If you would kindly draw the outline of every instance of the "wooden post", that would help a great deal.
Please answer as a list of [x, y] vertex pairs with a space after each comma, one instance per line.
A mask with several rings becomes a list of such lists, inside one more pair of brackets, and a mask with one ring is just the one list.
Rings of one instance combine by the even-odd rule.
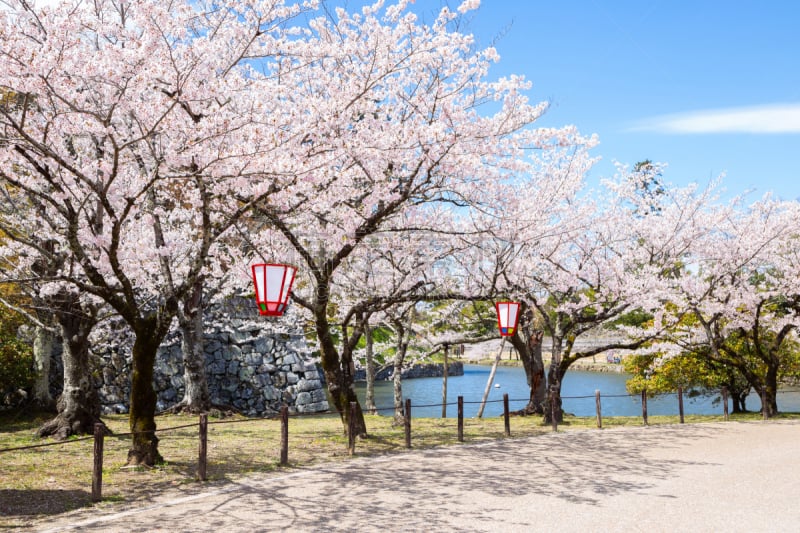
[[647, 392], [644, 388], [641, 393], [642, 413], [644, 425], [648, 425], [647, 401]]
[[511, 436], [510, 427], [509, 403], [509, 398], [507, 393], [503, 394], [504, 414], [505, 436]]
[[357, 410], [357, 406], [356, 402], [350, 402], [350, 409], [348, 425], [348, 445], [349, 455], [354, 455], [355, 451], [355, 421]]
[[601, 395], [600, 390], [596, 390], [595, 392], [596, 408], [596, 412], [597, 426], [600, 430], [602, 427], [601, 401]]
[[406, 398], [405, 405], [405, 418], [404, 422], [405, 436], [405, 442], [406, 448], [411, 448], [411, 400]]
[[207, 425], [208, 423], [207, 414], [201, 414], [199, 417], [199, 438], [198, 461], [198, 473], [197, 471], [198, 480], [203, 481], [207, 481]]
[[448, 357], [449, 345], [445, 343], [444, 346], [444, 359], [443, 372], [442, 395], [442, 411], [441, 418], [446, 418], [447, 400], [447, 392], [448, 370]]
[[729, 420], [728, 393], [727, 387], [722, 387], [722, 392], [723, 412], [724, 420], [727, 421]]
[[761, 393], [762, 413], [762, 419], [767, 421], [768, 417], [768, 412], [766, 396], [766, 388], [762, 386], [760, 393]]
[[557, 388], [554, 386], [550, 388], [551, 418], [553, 432], [557, 432], [558, 428], [557, 401]]
[[678, 395], [679, 417], [679, 421], [682, 425], [684, 422], [684, 411], [683, 394], [683, 390], [682, 386], [678, 386]]
[[91, 498], [93, 502], [98, 502], [102, 500], [102, 483], [103, 453], [105, 428], [102, 423], [94, 423], [94, 455], [92, 479], [92, 493]]
[[464, 401], [463, 396], [458, 396], [458, 414], [457, 412], [458, 420], [458, 441], [463, 443], [464, 439], [463, 431], [464, 429]]
[[280, 409], [281, 431], [280, 456], [280, 463], [282, 467], [288, 465], [288, 439], [289, 435], [288, 428], [288, 423], [289, 415], [288, 406], [284, 405]]

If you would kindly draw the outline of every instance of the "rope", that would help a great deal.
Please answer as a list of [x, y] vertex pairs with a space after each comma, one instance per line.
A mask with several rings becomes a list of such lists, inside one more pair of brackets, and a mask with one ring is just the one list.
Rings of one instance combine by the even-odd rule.
[[[64, 445], [93, 439], [95, 436], [86, 436], [68, 440], [0, 449], [0, 453]], [[161, 433], [182, 429], [199, 427], [199, 421], [189, 424], [138, 432], [119, 433], [108, 436], [118, 439], [135, 435]], [[262, 418], [248, 418], [233, 420], [224, 420], [210, 421], [207, 425], [216, 425], [255, 422], [267, 420], [273, 421], [280, 418], [276, 413]], [[303, 418], [324, 417], [340, 414], [334, 411], [329, 410], [324, 412], [308, 413], [290, 413], [289, 418]], [[639, 399], [641, 394], [603, 394], [600, 398], [624, 398]], [[473, 405], [485, 403], [496, 403], [505, 402], [504, 398], [499, 400], [475, 401], [463, 401], [464, 405]], [[561, 396], [561, 400], [582, 399], [588, 399], [595, 398], [595, 395], [584, 395], [582, 396]], [[433, 404], [424, 404], [416, 405], [412, 404], [412, 408], [423, 408], [440, 407], [444, 404], [440, 402]], [[656, 393], [649, 398], [655, 398], [661, 396], [677, 396], [677, 392]], [[799, 393], [800, 389], [783, 389], [776, 391], [777, 394], [792, 393]], [[377, 407], [373, 411], [396, 411], [396, 407]], [[529, 398], [520, 398], [518, 399], [508, 399], [509, 403], [529, 402]], [[458, 405], [458, 402], [445, 402], [445, 406]], [[709, 391], [709, 394], [721, 394], [721, 390], [717, 391]], [[755, 391], [755, 394], [760, 394], [760, 391]]]
[[39, 444], [26, 446], [14, 447], [10, 448], [0, 449], [0, 453], [14, 451], [31, 449], [47, 447], [60, 445], [64, 445], [82, 441], [90, 440], [94, 438], [93, 436], [89, 436], [62, 441]]

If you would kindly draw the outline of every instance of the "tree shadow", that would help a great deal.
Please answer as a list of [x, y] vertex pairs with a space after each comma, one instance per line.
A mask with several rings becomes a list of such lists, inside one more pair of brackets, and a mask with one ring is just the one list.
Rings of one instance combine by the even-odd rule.
[[[125, 531], [146, 531], [156, 527], [182, 529], [187, 518], [202, 512], [204, 530], [231, 528], [264, 531], [295, 529], [302, 530], [453, 530], [453, 516], [476, 532], [497, 530], [497, 516], [509, 516], [514, 502], [527, 501], [532, 496], [560, 500], [570, 505], [592, 509], [604, 506], [610, 497], [634, 495], [672, 499], [676, 495], [663, 492], [660, 481], [678, 477], [683, 469], [712, 466], [716, 463], [671, 458], [666, 460], [651, 452], [667, 448], [686, 449], [727, 430], [719, 426], [652, 427], [647, 428], [570, 432], [460, 446], [453, 446], [357, 459], [343, 463], [325, 464], [276, 476], [254, 476], [226, 486], [215, 494], [189, 502], [165, 512], [144, 513], [126, 522]], [[513, 527], [527, 528], [536, 524], [535, 509], [514, 514]], [[111, 524], [97, 522], [86, 527], [107, 531]]]
[[87, 491], [54, 489], [50, 490], [0, 489], [0, 517], [18, 517], [42, 515], [55, 515], [91, 504], [91, 493]]

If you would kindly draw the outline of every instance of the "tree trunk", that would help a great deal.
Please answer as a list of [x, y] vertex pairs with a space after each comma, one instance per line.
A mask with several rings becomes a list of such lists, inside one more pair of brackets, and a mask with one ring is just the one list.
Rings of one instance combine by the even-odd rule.
[[404, 424], [404, 412], [402, 386], [401, 376], [403, 367], [403, 362], [405, 354], [399, 351], [395, 354], [393, 370], [393, 389], [394, 411], [394, 425]]
[[158, 439], [155, 434], [156, 426], [155, 422], [156, 394], [153, 385], [154, 364], [158, 348], [164, 334], [156, 332], [156, 317], [138, 321], [134, 327], [135, 339], [132, 351], [132, 366], [129, 425], [132, 435], [132, 447], [128, 453], [128, 465], [144, 465], [151, 466], [164, 460], [158, 452]]
[[366, 387], [365, 404], [366, 408], [370, 414], [377, 414], [377, 409], [374, 398], [375, 374], [375, 366], [373, 348], [373, 344], [372, 331], [368, 321], [364, 322], [364, 332], [366, 343]]
[[779, 361], [771, 361], [767, 369], [764, 387], [766, 394], [766, 410], [768, 418], [775, 417], [778, 413], [777, 398]]
[[61, 295], [56, 314], [56, 319], [59, 324], [63, 341], [63, 350], [64, 384], [63, 391], [57, 403], [58, 415], [53, 419], [45, 423], [37, 432], [40, 437], [51, 436], [61, 440], [73, 435], [93, 434], [95, 423], [101, 423], [99, 400], [92, 379], [92, 370], [90, 365], [88, 336], [96, 322], [95, 317], [85, 311], [73, 295]]
[[402, 382], [401, 377], [405, 359], [410, 341], [411, 329], [411, 324], [414, 317], [410, 314], [408, 321], [408, 328], [403, 324], [401, 319], [395, 320], [395, 326], [397, 333], [397, 343], [393, 371], [394, 407], [394, 426], [405, 424], [404, 412], [404, 402], [402, 390]]
[[746, 399], [749, 394], [752, 386], [746, 381], [743, 385], [743, 380], [738, 379], [734, 376], [728, 380], [727, 386], [732, 402], [732, 413], [743, 413], [747, 412], [746, 403]]
[[207, 412], [211, 406], [206, 374], [203, 329], [202, 282], [198, 281], [185, 300], [183, 313], [178, 313], [179, 325], [182, 335], [182, 354], [183, 358], [185, 390], [183, 399], [172, 410], [179, 411], [197, 414]]
[[50, 393], [50, 369], [53, 346], [55, 342], [55, 335], [50, 329], [36, 325], [34, 332], [33, 352], [36, 368], [36, 380], [33, 387], [33, 402], [36, 407], [44, 410], [51, 411], [55, 409], [56, 404]]
[[[357, 436], [366, 437], [367, 433], [364, 417], [355, 389], [354, 378], [354, 366], [351, 354], [345, 349], [340, 356], [336, 349], [330, 330], [330, 326], [326, 314], [326, 305], [317, 305], [314, 311], [316, 331], [320, 348], [321, 362], [332, 401], [342, 421], [346, 436], [350, 426], [350, 402], [356, 403], [356, 418], [353, 426]], [[317, 288], [317, 301], [326, 301], [327, 288]]]
[[732, 413], [743, 413], [747, 412], [746, 403], [746, 398], [749, 393], [749, 389], [744, 392], [739, 391], [731, 393], [732, 405]]
[[552, 340], [552, 359], [548, 370], [547, 383], [548, 393], [555, 392], [556, 396], [555, 407], [555, 413], [553, 413], [552, 405], [552, 401], [549, 395], [545, 405], [544, 419], [545, 423], [551, 423], [554, 415], [559, 423], [563, 421], [563, 414], [561, 396], [561, 385], [565, 369], [562, 369], [561, 355], [563, 339], [559, 334], [554, 334]]
[[442, 418], [446, 418], [447, 414], [447, 391], [448, 373], [449, 369], [448, 367], [449, 363], [448, 359], [449, 345], [444, 343], [443, 350], [443, 370], [442, 393]]
[[527, 342], [521, 337], [515, 334], [510, 339], [523, 364], [529, 389], [529, 403], [521, 410], [516, 412], [520, 415], [539, 414], [544, 414], [547, 397], [547, 390], [542, 357], [542, 341], [544, 333], [540, 331], [535, 331], [528, 336]]
[[563, 420], [563, 413], [561, 395], [561, 389], [563, 374], [560, 368], [551, 363], [548, 373], [548, 396], [545, 403], [544, 414], [544, 423], [551, 423], [553, 414], [553, 401], [549, 394], [556, 393], [555, 408], [555, 414], [557, 422], [561, 423]]

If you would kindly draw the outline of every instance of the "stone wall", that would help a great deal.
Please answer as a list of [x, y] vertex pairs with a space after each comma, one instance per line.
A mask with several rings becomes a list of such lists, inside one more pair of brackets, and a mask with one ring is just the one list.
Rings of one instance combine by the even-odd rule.
[[[215, 306], [206, 314], [204, 334], [207, 379], [212, 403], [218, 406], [229, 406], [249, 416], [259, 416], [276, 412], [285, 404], [292, 413], [307, 413], [329, 410], [320, 370], [312, 358], [295, 315], [290, 311], [284, 318], [260, 317], [251, 299], [233, 298], [224, 305]], [[119, 321], [100, 328], [93, 334], [93, 351], [99, 368], [96, 376], [103, 412], [124, 413], [128, 411], [132, 338], [128, 329]], [[154, 386], [158, 396], [157, 411], [167, 409], [181, 400], [184, 392], [184, 383], [180, 333], [172, 330], [160, 347], [155, 366]]]
[[[427, 364], [416, 364], [403, 368], [401, 374], [401, 379], [408, 379], [428, 377], [443, 377], [443, 363], [429, 363]], [[375, 381], [387, 381], [393, 379], [393, 365], [387, 365], [376, 370]], [[463, 363], [459, 361], [448, 362], [448, 376], [462, 376], [464, 372]], [[362, 368], [356, 369], [355, 378], [356, 381], [366, 381], [366, 370]]]

